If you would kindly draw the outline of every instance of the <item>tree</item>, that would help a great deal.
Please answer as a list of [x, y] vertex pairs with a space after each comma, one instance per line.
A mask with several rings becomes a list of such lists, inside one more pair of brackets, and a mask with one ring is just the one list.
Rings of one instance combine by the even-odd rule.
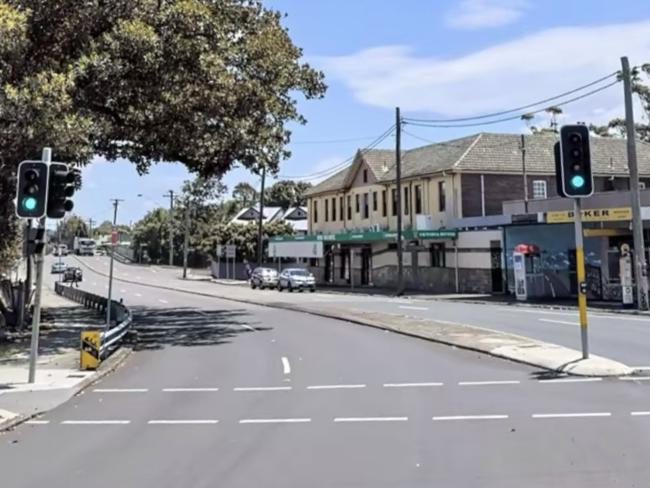
[[132, 243], [138, 257], [142, 257], [145, 250], [151, 260], [157, 263], [168, 257], [168, 237], [169, 214], [168, 210], [161, 208], [157, 208], [150, 211], [139, 221], [133, 226]]
[[238, 204], [241, 208], [252, 205], [256, 204], [258, 201], [258, 193], [253, 186], [246, 182], [239, 182], [234, 188], [232, 193], [232, 197]]
[[111, 221], [107, 220], [105, 220], [99, 225], [93, 229], [93, 236], [95, 237], [101, 235], [106, 235], [111, 233], [112, 229], [113, 226]]
[[305, 182], [295, 182], [291, 180], [280, 180], [273, 184], [265, 193], [265, 200], [268, 206], [279, 206], [285, 209], [299, 205], [304, 205], [306, 200], [305, 195], [306, 190], [312, 186], [311, 183]]
[[89, 237], [88, 227], [85, 221], [80, 216], [73, 214], [62, 220], [59, 224], [60, 242], [66, 244], [71, 249], [73, 245], [75, 237]]

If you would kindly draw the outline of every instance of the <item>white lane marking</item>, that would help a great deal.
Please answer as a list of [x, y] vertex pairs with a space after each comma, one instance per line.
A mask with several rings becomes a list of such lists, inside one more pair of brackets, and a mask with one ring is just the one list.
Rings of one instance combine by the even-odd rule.
[[25, 422], [25, 424], [36, 425], [45, 425], [50, 423], [50, 421], [48, 420], [41, 420], [33, 419]]
[[123, 425], [130, 424], [130, 420], [68, 420], [60, 422], [61, 424], [68, 425]]
[[143, 295], [139, 293], [138, 293], [133, 294], [137, 297], [142, 297]]
[[485, 415], [469, 415], [447, 416], [435, 416], [431, 419], [435, 421], [460, 420], [490, 420], [507, 419], [509, 415], [501, 414], [489, 414]]
[[239, 424], [257, 424], [280, 423], [304, 423], [311, 422], [311, 418], [269, 418], [267, 419], [243, 419], [239, 420]]
[[220, 420], [212, 419], [206, 419], [200, 420], [199, 418], [195, 420], [150, 420], [146, 423], [153, 425], [196, 425], [213, 424], [217, 424]]
[[273, 387], [237, 387], [233, 388], [233, 391], [241, 392], [248, 391], [285, 391], [293, 389], [291, 386], [275, 386]]
[[650, 411], [634, 411], [630, 412], [631, 417], [632, 416], [650, 416]]
[[[556, 315], [577, 317], [577, 312], [573, 312], [569, 311], [565, 312], [540, 310], [526, 310], [513, 307], [499, 307], [498, 309], [503, 311], [535, 314]], [[589, 312], [589, 317], [591, 318], [611, 320], [634, 321], [638, 321], [647, 322], [647, 319], [627, 316], [624, 314], [617, 315]]]
[[283, 374], [285, 374], [286, 375], [291, 373], [291, 369], [289, 361], [287, 357], [282, 357], [281, 359], [283, 367]]
[[540, 318], [539, 321], [543, 322], [560, 324], [565, 325], [578, 326], [581, 325], [577, 322], [572, 322], [559, 320], [547, 319]]
[[641, 376], [635, 377], [631, 376], [633, 377], [619, 377], [619, 380], [628, 381], [650, 381], [650, 376]]
[[458, 382], [458, 386], [473, 386], [494, 385], [501, 385], [520, 384], [520, 380], [494, 380], [492, 381], [464, 381]]
[[333, 420], [335, 422], [385, 422], [404, 421], [408, 421], [408, 417], [338, 417]]
[[538, 383], [568, 383], [591, 382], [595, 382], [602, 381], [602, 377], [591, 377], [587, 378], [571, 378], [563, 379], [565, 378], [544, 379], [538, 380]]
[[307, 390], [316, 390], [337, 389], [347, 389], [364, 388], [367, 386], [364, 384], [342, 384], [338, 385], [315, 385], [307, 386]]
[[170, 303], [166, 300], [162, 299], [158, 299], [159, 302], [165, 304]]
[[120, 289], [120, 293], [126, 293], [126, 289]]
[[398, 308], [403, 309], [414, 310], [425, 311], [430, 310], [426, 307], [412, 306], [399, 305]]
[[419, 383], [387, 383], [383, 384], [383, 387], [390, 388], [413, 387], [425, 387], [438, 386], [442, 386], [445, 384], [441, 382], [421, 382]]
[[139, 393], [148, 392], [148, 388], [98, 388], [93, 390], [93, 392], [98, 393]]
[[532, 418], [544, 419], [545, 418], [569, 418], [592, 417], [607, 417], [611, 416], [611, 412], [587, 412], [583, 413], [559, 413], [537, 414], [533, 414]]
[[219, 388], [215, 387], [198, 387], [194, 388], [163, 388], [162, 391], [165, 392], [214, 392], [219, 391]]

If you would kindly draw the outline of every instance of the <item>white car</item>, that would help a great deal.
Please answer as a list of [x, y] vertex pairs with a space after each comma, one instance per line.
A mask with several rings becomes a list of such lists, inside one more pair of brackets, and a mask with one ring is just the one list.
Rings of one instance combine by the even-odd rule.
[[314, 292], [316, 288], [315, 278], [313, 274], [304, 269], [298, 268], [287, 268], [279, 275], [277, 287], [280, 292], [285, 288], [291, 292], [295, 289], [301, 291], [308, 289], [312, 292]]
[[51, 273], [54, 274], [58, 274], [63, 273], [65, 272], [67, 268], [67, 264], [62, 262], [56, 262], [52, 263], [51, 269]]

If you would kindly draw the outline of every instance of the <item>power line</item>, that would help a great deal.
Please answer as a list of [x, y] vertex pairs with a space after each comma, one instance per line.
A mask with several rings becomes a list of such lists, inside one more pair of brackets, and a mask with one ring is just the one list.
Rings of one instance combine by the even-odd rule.
[[[513, 120], [520, 119], [522, 115], [532, 115], [546, 111], [550, 107], [546, 107], [534, 111], [503, 118], [466, 124], [442, 124], [419, 122], [413, 121], [413, 119], [405, 120], [405, 124], [423, 127], [442, 128], [451, 128], [474, 127], [486, 125], [490, 125]], [[560, 107], [588, 97], [593, 95], [619, 83], [619, 79], [613, 82], [575, 97], [566, 100], [553, 106]]]
[[367, 140], [370, 140], [374, 138], [374, 136], [369, 136], [365, 137], [361, 137], [342, 139], [320, 140], [311, 140], [299, 141], [291, 142], [291, 144], [301, 145], [314, 144], [332, 144], [352, 142]]
[[553, 101], [583, 90], [590, 87], [598, 84], [618, 74], [618, 72], [613, 72], [589, 83], [557, 95], [522, 106], [503, 111], [475, 116], [461, 118], [433, 119], [403, 118], [406, 121], [437, 123], [464, 122], [474, 120], [478, 120], [500, 116], [515, 112], [520, 112], [520, 111]]

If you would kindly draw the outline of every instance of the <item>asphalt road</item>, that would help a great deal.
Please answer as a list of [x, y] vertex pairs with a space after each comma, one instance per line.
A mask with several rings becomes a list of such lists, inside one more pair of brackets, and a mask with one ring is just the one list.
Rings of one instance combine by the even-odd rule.
[[[0, 480], [7, 487], [247, 487], [548, 487], [645, 487], [650, 476], [650, 381], [580, 378], [546, 381], [532, 368], [404, 336], [314, 316], [117, 282], [114, 293], [133, 308], [141, 344], [124, 366], [71, 401], [31, 423], [0, 436]], [[105, 293], [106, 279], [87, 270], [82, 288]]]

